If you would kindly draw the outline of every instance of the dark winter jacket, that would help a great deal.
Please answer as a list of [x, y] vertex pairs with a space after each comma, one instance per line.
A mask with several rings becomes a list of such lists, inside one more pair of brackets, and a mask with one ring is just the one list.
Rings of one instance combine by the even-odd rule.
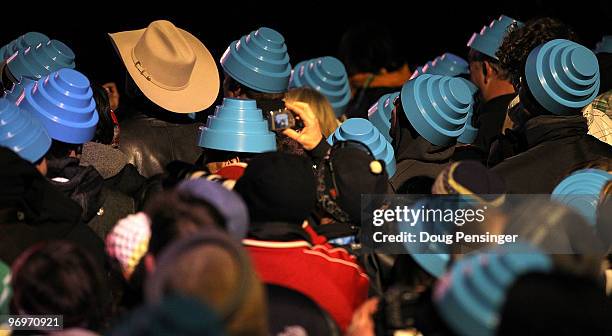
[[158, 111], [149, 114], [138, 113], [132, 114], [130, 118], [121, 123], [120, 150], [127, 155], [128, 162], [136, 166], [140, 174], [148, 178], [157, 174], [163, 173], [164, 167], [171, 161], [178, 160], [193, 163], [197, 160], [201, 153], [201, 149], [197, 146], [198, 140], [200, 123], [195, 122], [187, 116], [164, 111]]
[[516, 95], [517, 94], [506, 94], [494, 98], [480, 105], [473, 117], [473, 123], [478, 129], [478, 133], [473, 145], [479, 149], [483, 153], [485, 159], [488, 155], [491, 145], [502, 132], [504, 123], [506, 117], [509, 104]]
[[587, 134], [586, 120], [581, 115], [573, 116], [563, 116], [541, 115], [528, 120], [520, 129], [510, 132], [512, 139], [507, 141], [512, 142], [514, 150], [520, 154], [508, 158], [496, 166], [492, 170], [504, 178], [509, 193], [539, 194], [547, 194], [552, 192], [554, 188], [563, 178], [581, 165], [594, 160], [612, 160], [612, 146], [598, 140]]
[[84, 167], [79, 165], [79, 160], [75, 158], [67, 158], [63, 159], [58, 159], [48, 160], [48, 172], [47, 177], [52, 180], [50, 183], [82, 207], [81, 220], [88, 225], [103, 239], [119, 219], [125, 217], [129, 214], [134, 213], [135, 209], [134, 199], [123, 193], [115, 188], [111, 188], [106, 185], [105, 181], [93, 166]]
[[51, 185], [49, 181], [38, 172], [35, 167], [6, 148], [0, 148], [0, 214], [0, 259], [10, 264], [26, 249], [40, 242], [50, 240], [70, 240], [89, 250], [99, 263], [103, 265], [105, 261], [104, 245], [101, 239], [86, 225], [80, 222], [82, 210], [80, 206]]

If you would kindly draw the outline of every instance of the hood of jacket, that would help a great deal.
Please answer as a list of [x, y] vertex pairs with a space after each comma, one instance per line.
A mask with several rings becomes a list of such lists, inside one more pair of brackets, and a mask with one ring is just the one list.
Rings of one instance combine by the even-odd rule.
[[544, 142], [557, 140], [565, 138], [584, 136], [588, 131], [586, 120], [582, 115], [568, 116], [564, 116], [542, 115], [528, 120], [522, 130], [522, 132], [527, 148], [532, 148]]

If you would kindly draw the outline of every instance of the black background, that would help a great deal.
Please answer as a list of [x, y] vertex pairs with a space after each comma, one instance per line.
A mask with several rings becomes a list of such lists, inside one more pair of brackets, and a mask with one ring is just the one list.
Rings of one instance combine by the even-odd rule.
[[144, 28], [155, 19], [167, 19], [200, 38], [218, 60], [230, 42], [261, 26], [273, 27], [285, 36], [292, 64], [308, 58], [327, 55], [337, 55], [339, 40], [348, 26], [359, 22], [368, 21], [386, 25], [393, 31], [400, 51], [412, 69], [447, 51], [466, 57], [466, 43], [472, 34], [502, 14], [524, 21], [541, 16], [550, 16], [558, 18], [572, 26], [579, 34], [586, 46], [592, 49], [602, 35], [612, 34], [612, 1], [606, 0], [565, 2], [540, 0], [523, 2], [513, 1], [500, 1], [444, 2], [433, 0], [392, 2], [374, 1], [369, 4], [362, 2], [304, 2], [290, 1], [275, 3], [259, 1], [243, 3], [225, 0], [213, 2], [208, 1], [186, 2], [173, 1], [155, 5], [125, 1], [121, 2], [83, 1], [70, 4], [59, 2], [23, 2], [25, 8], [14, 8], [3, 13], [4, 20], [0, 32], [0, 43], [6, 44], [19, 35], [29, 31], [39, 31], [70, 46], [76, 54], [77, 68], [95, 82], [115, 81], [121, 86], [123, 82], [124, 70], [108, 38], [107, 33]]

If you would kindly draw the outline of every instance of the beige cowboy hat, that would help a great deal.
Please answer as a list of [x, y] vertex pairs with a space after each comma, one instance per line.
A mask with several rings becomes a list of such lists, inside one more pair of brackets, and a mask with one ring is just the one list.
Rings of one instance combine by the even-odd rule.
[[188, 32], [174, 26], [170, 21], [160, 20], [151, 23], [144, 29], [114, 33], [109, 35], [131, 77], [146, 97], [159, 106], [167, 110], [178, 113], [189, 113], [202, 111], [212, 105], [218, 95], [220, 84], [219, 74], [214, 59], [211, 54], [201, 41]]

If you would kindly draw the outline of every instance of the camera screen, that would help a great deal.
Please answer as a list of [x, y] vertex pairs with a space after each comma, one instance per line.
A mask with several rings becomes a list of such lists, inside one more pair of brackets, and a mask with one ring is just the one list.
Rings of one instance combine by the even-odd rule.
[[275, 126], [278, 129], [288, 128], [289, 126], [289, 116], [286, 114], [277, 114], [274, 116]]

